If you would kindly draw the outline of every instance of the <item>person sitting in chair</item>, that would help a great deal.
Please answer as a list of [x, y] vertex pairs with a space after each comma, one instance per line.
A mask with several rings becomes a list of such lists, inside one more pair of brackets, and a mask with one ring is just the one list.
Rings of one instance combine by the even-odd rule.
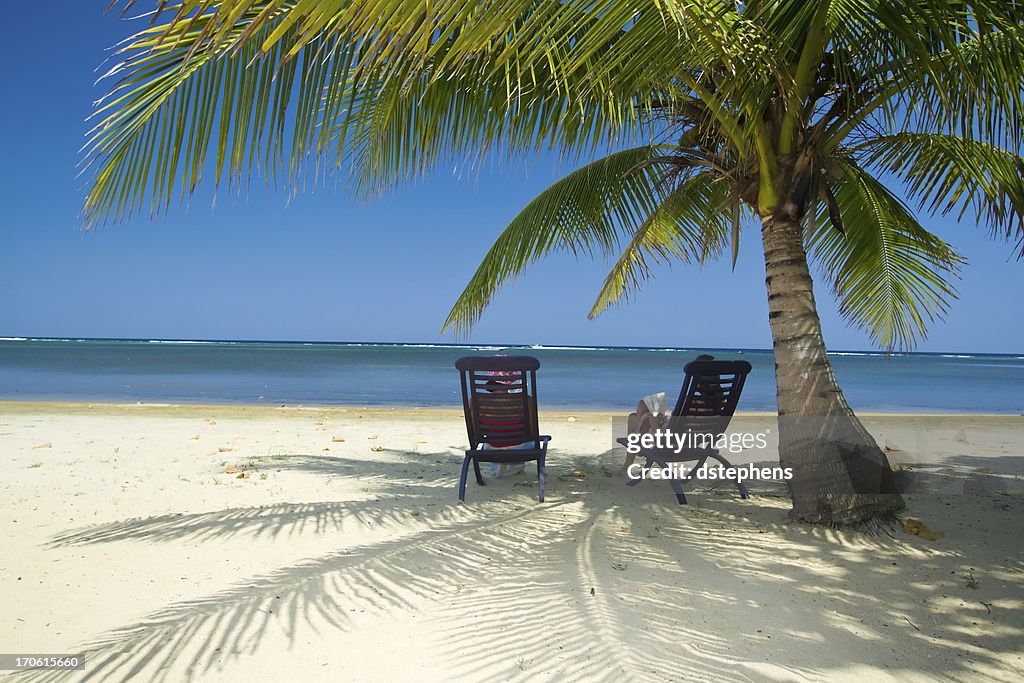
[[[668, 427], [671, 416], [670, 408], [666, 405], [666, 396], [664, 392], [646, 396], [638, 403], [636, 411], [627, 416], [627, 434], [642, 434], [653, 433], [657, 430], [664, 429]], [[713, 383], [701, 383], [699, 391], [704, 395], [708, 396], [722, 393], [721, 387]], [[635, 454], [627, 453], [626, 461], [619, 471], [619, 475], [626, 476], [629, 468], [635, 460]], [[708, 354], [700, 354], [694, 359], [698, 361], [714, 361], [714, 357]]]

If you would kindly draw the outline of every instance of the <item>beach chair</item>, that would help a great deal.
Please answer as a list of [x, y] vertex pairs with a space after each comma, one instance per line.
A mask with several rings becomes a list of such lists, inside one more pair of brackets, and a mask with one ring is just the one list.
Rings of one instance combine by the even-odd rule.
[[537, 418], [536, 371], [541, 365], [536, 358], [525, 356], [468, 356], [457, 360], [455, 366], [460, 372], [462, 399], [470, 446], [465, 452], [459, 484], [459, 500], [464, 502], [468, 468], [472, 463], [478, 485], [486, 485], [480, 470], [480, 463], [524, 463], [536, 460], [540, 502], [544, 502], [544, 483], [546, 451], [550, 437], [539, 433]]
[[[622, 470], [626, 471], [638, 454], [646, 459], [646, 469], [656, 465], [661, 468], [669, 468], [671, 463], [696, 461], [685, 478], [668, 478], [679, 504], [687, 504], [682, 485], [695, 477], [693, 473], [705, 465], [709, 457], [729, 469], [733, 466], [716, 448], [704, 445], [716, 443], [726, 430], [734, 413], [751, 366], [747, 361], [695, 360], [684, 366], [685, 377], [677, 402], [664, 428], [686, 439], [685, 443], [699, 446], [684, 448], [677, 453], [673, 448], [640, 449], [639, 453], [629, 454]], [[737, 477], [734, 481], [743, 499], [749, 498], [744, 484]], [[643, 479], [631, 478], [627, 485], [636, 486]], [[629, 444], [626, 437], [616, 440], [623, 445]]]

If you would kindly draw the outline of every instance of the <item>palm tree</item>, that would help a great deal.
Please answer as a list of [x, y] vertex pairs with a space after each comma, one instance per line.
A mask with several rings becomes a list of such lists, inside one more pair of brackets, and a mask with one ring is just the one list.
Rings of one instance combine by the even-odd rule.
[[617, 256], [590, 315], [633, 293], [659, 264], [671, 261], [703, 263], [730, 250], [734, 265], [743, 229], [760, 222], [778, 391], [780, 458], [795, 471], [790, 485], [796, 519], [833, 524], [860, 523], [902, 508], [885, 455], [855, 417], [832, 374], [816, 310], [809, 259], [826, 278], [844, 316], [887, 350], [912, 348], [951, 303], [962, 257], [927, 229], [886, 184], [899, 183], [921, 212], [978, 216], [994, 236], [1011, 242], [1024, 236], [1024, 163], [1020, 155], [1024, 73], [1024, 7], [1004, 0], [446, 0], [188, 0], [172, 5], [159, 0], [148, 27], [121, 45], [85, 156], [94, 177], [85, 204], [85, 221], [123, 220], [136, 211], [164, 212], [177, 194], [190, 195], [205, 174], [236, 183], [254, 171], [298, 181], [323, 169], [342, 169], [357, 193], [376, 193], [445, 161], [471, 162], [499, 148], [518, 155], [555, 147], [575, 159], [607, 154], [563, 178], [533, 200], [501, 233], [456, 303], [444, 327], [464, 331], [479, 317], [500, 285], [552, 250]]

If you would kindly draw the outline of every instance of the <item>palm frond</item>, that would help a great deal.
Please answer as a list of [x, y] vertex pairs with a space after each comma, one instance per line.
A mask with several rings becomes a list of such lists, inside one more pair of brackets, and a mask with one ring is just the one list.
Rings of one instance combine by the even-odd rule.
[[962, 220], [968, 211], [977, 216], [996, 237], [1008, 240], [1016, 239], [1019, 247], [1024, 239], [1024, 158], [987, 143], [948, 135], [904, 132], [874, 138], [851, 150], [863, 153], [862, 166], [874, 165], [899, 177], [905, 182], [911, 198], [919, 200], [922, 209], [945, 215], [957, 210], [957, 218]]
[[[873, 117], [890, 133], [907, 130], [929, 133], [943, 133], [984, 140], [1001, 147], [1019, 150], [1024, 141], [1024, 128], [1021, 123], [1024, 112], [1024, 7], [1010, 3], [993, 3], [1002, 13], [987, 13], [984, 25], [973, 23], [970, 17], [953, 11], [947, 22], [927, 26], [927, 36], [919, 34], [925, 16], [940, 16], [930, 2], [908, 4], [906, 12], [889, 7], [877, 15], [888, 22], [873, 29], [871, 20], [850, 21], [837, 28], [834, 50], [837, 82], [842, 92], [832, 113], [838, 116], [828, 132], [829, 148], [838, 147], [856, 128]], [[869, 127], [862, 132], [869, 138], [876, 133]]]
[[722, 247], [728, 239], [733, 219], [729, 185], [711, 172], [703, 172], [688, 178], [669, 193], [636, 230], [606, 278], [589, 315], [592, 319], [620, 299], [627, 299], [650, 277], [653, 265], [665, 264], [675, 260], [685, 263], [702, 262], [721, 253]]
[[[133, 36], [119, 51], [121, 61], [103, 77], [117, 81], [92, 115], [101, 120], [93, 129], [84, 148], [83, 173], [92, 173], [92, 185], [85, 201], [84, 216], [87, 226], [106, 219], [123, 220], [144, 208], [147, 196], [151, 214], [167, 210], [177, 190], [183, 198], [192, 193], [207, 174], [235, 179], [259, 166], [268, 174], [287, 166], [285, 148], [290, 147], [291, 168], [314, 146], [320, 98], [315, 84], [338, 79], [338, 72], [344, 70], [347, 53], [343, 50], [324, 60], [313, 56], [328, 46], [319, 41], [299, 60], [284, 60], [290, 33], [268, 54], [259, 53], [259, 40], [275, 29], [274, 19], [285, 15], [275, 14], [252, 34], [254, 39], [234, 47], [199, 48], [203, 35], [217, 26], [210, 12], [177, 27], [153, 26]], [[287, 3], [249, 2], [246, 12], [233, 23], [224, 40], [244, 34], [265, 10]]]
[[834, 229], [826, 211], [820, 211], [808, 240], [812, 258], [830, 282], [842, 316], [852, 324], [866, 331], [876, 344], [891, 351], [912, 349], [927, 333], [928, 324], [944, 315], [957, 295], [952, 280], [956, 279], [964, 260], [952, 247], [922, 227], [907, 208], [884, 186], [850, 159], [839, 162], [841, 178], [830, 181], [830, 189], [842, 218], [844, 233]]
[[309, 154], [325, 157], [330, 147], [336, 166], [347, 166], [363, 189], [379, 190], [455, 156], [474, 158], [502, 146], [519, 153], [545, 145], [589, 157], [602, 147], [634, 143], [643, 128], [642, 118], [664, 94], [713, 98], [719, 104], [704, 109], [744, 154], [753, 134], [737, 125], [741, 117], [758, 118], [784, 83], [790, 47], [777, 47], [771, 35], [724, 0], [702, 0], [684, 5], [638, 0], [449, 0], [441, 4], [359, 0], [186, 0], [159, 4], [151, 24], [120, 50], [111, 97], [95, 114], [102, 119], [86, 148], [85, 165], [96, 172], [85, 210], [87, 224], [106, 218], [124, 219], [149, 199], [151, 213], [166, 209], [176, 189], [188, 196], [205, 176], [236, 178], [255, 168], [269, 176], [300, 173]]
[[560, 95], [555, 76], [545, 64], [533, 69], [526, 80], [507, 69], [495, 75], [490, 56], [475, 59], [475, 66], [458, 77], [441, 77], [414, 67], [400, 79], [381, 81], [375, 96], [351, 107], [337, 119], [334, 144], [338, 165], [349, 168], [358, 191], [375, 194], [424, 172], [441, 161], [468, 165], [499, 147], [520, 155], [543, 149], [558, 149], [568, 158], [596, 152], [613, 144], [635, 144], [643, 129], [634, 117], [606, 99], [572, 101]]
[[666, 192], [658, 170], [642, 163], [654, 154], [651, 147], [638, 147], [614, 153], [572, 172], [537, 196], [506, 227], [486, 255], [452, 309], [442, 328], [464, 333], [477, 320], [501, 285], [518, 275], [539, 258], [554, 251], [568, 252], [576, 255], [611, 254], [618, 245], [622, 235], [634, 232], [659, 205]]

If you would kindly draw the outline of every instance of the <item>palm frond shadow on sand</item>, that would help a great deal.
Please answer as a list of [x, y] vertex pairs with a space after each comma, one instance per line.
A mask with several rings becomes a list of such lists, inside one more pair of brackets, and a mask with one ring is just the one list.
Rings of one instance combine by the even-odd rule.
[[129, 540], [152, 541], [210, 541], [230, 537], [282, 539], [309, 533], [343, 532], [351, 525], [375, 525], [408, 523], [411, 512], [423, 507], [451, 507], [451, 468], [446, 455], [410, 458], [403, 462], [375, 462], [372, 476], [365, 476], [365, 462], [352, 459], [318, 455], [295, 454], [273, 464], [274, 470], [298, 470], [326, 477], [356, 476], [366, 482], [367, 496], [365, 500], [339, 502], [281, 503], [197, 513], [171, 514], [129, 519], [72, 530], [50, 540], [51, 547]]
[[[933, 608], [929, 598], [965, 592], [957, 577], [945, 576], [923, 591], [915, 580], [947, 574], [944, 563], [957, 550], [909, 548], [902, 540], [880, 539], [785, 523], [785, 503], [764, 498], [742, 501], [729, 490], [694, 496], [689, 507], [676, 506], [667, 485], [651, 482], [630, 489], [609, 475], [619, 454], [583, 458], [562, 452], [549, 471], [548, 503], [536, 504], [533, 480], [504, 480], [471, 489], [468, 505], [455, 504], [452, 459], [448, 454], [395, 453], [377, 467], [373, 497], [359, 501], [287, 504], [131, 520], [78, 530], [52, 540], [55, 547], [121, 541], [214, 543], [241, 535], [285, 539], [297, 534], [344, 532], [349, 526], [404, 525], [403, 535], [332, 550], [316, 557], [246, 578], [204, 597], [169, 605], [132, 624], [104, 633], [82, 647], [89, 663], [80, 680], [176, 680], [209, 676], [239, 666], [262, 648], [301, 641], [314, 632], [332, 643], [342, 643], [371, 619], [399, 615], [417, 605], [418, 634], [430, 641], [430, 653], [456, 679], [547, 677], [594, 681], [707, 677], [719, 680], [815, 677], [876, 665], [881, 652], [893, 674], [934, 671], [937, 659], [952, 677], [1005, 672], [994, 655], [1019, 648], [1020, 617], [972, 638], [957, 638], [985, 615], [980, 604], [953, 613]], [[285, 466], [334, 477], [355, 465], [336, 458], [296, 455]], [[884, 646], [889, 629], [911, 630], [915, 648], [897, 653]], [[1019, 556], [1017, 566], [983, 568], [1021, 584]], [[29, 672], [18, 679], [34, 681], [64, 680], [58, 672]], [[353, 677], [367, 658], [352, 654], [346, 662]], [[447, 478], [432, 470], [448, 468]]]

